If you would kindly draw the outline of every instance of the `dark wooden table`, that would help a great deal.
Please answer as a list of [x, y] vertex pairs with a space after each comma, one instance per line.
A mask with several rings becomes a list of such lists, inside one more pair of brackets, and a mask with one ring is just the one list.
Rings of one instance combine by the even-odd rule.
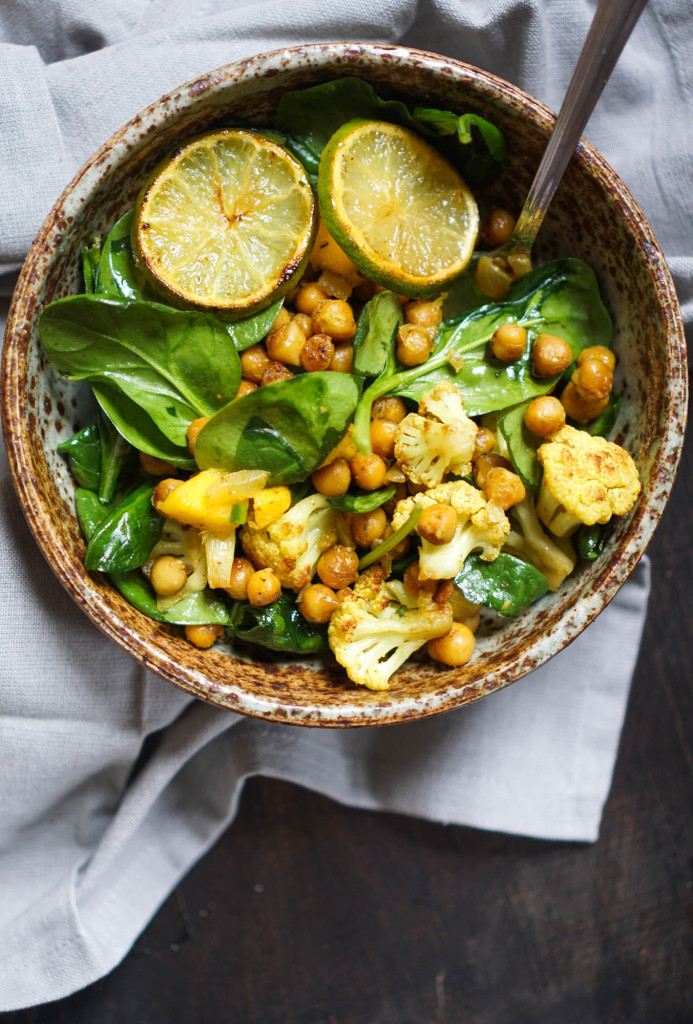
[[6, 1024], [413, 1024], [689, 1024], [693, 1019], [693, 784], [692, 551], [693, 443], [689, 443], [670, 504], [650, 549], [654, 570], [653, 594], [615, 774], [599, 841], [593, 845], [552, 843], [429, 824], [399, 816], [347, 809], [288, 784], [258, 779], [248, 783], [236, 821], [210, 853], [185, 878], [122, 963], [110, 976], [62, 1002], [2, 1016]]

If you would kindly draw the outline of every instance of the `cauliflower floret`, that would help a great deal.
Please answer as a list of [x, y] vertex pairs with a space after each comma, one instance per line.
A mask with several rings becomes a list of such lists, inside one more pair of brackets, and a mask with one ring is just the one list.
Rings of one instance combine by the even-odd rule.
[[292, 508], [265, 528], [258, 528], [250, 521], [241, 529], [241, 541], [246, 554], [257, 567], [273, 569], [283, 585], [298, 592], [312, 579], [320, 554], [337, 542], [338, 514], [322, 494], [313, 494], [296, 503]]
[[405, 474], [412, 482], [432, 486], [441, 483], [447, 471], [462, 476], [471, 472], [471, 463], [478, 426], [465, 415], [462, 400], [458, 390], [453, 384], [443, 382], [422, 396], [418, 413], [409, 413], [400, 423], [397, 431], [395, 445], [395, 457]]
[[504, 550], [527, 561], [546, 577], [550, 590], [554, 591], [558, 589], [565, 578], [573, 571], [576, 561], [576, 556], [569, 539], [553, 539], [546, 534], [542, 528], [531, 495], [528, 495], [523, 501], [512, 508], [510, 513], [519, 530], [511, 529], [504, 546]]
[[352, 592], [348, 592], [330, 619], [328, 641], [337, 661], [343, 666], [352, 681], [374, 690], [388, 689], [390, 676], [418, 649], [430, 640], [447, 634], [453, 625], [452, 608], [448, 602], [437, 604], [430, 593], [423, 591], [416, 598], [398, 581], [385, 582], [385, 570], [375, 566], [361, 575]]
[[392, 526], [395, 530], [410, 517], [415, 506], [425, 507], [436, 504], [451, 505], [457, 513], [457, 526], [452, 540], [445, 544], [435, 545], [422, 537], [419, 561], [420, 569], [420, 579], [452, 579], [459, 573], [468, 555], [475, 550], [480, 550], [480, 557], [486, 561], [493, 561], [500, 552], [510, 529], [510, 523], [503, 511], [492, 502], [487, 502], [481, 492], [465, 481], [450, 481], [398, 502], [393, 515]]
[[176, 594], [169, 596], [157, 595], [157, 607], [160, 612], [166, 611], [182, 598], [189, 594], [204, 590], [208, 583], [206, 551], [200, 532], [193, 527], [185, 527], [174, 519], [165, 519], [161, 538], [154, 547], [142, 567], [143, 574], [149, 579], [154, 561], [161, 556], [173, 556], [181, 559], [185, 565], [188, 575], [185, 584]]

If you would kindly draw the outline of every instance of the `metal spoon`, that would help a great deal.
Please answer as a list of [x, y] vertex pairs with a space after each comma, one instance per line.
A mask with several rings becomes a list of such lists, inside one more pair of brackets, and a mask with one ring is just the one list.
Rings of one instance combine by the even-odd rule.
[[525, 202], [510, 239], [499, 249], [480, 258], [477, 273], [486, 260], [485, 275], [491, 275], [502, 288], [504, 276], [507, 283], [504, 292], [508, 290], [512, 279], [531, 269], [531, 250], [537, 234], [560, 181], [592, 112], [630, 34], [648, 0], [599, 0], [592, 23], [569, 85], [552, 133]]

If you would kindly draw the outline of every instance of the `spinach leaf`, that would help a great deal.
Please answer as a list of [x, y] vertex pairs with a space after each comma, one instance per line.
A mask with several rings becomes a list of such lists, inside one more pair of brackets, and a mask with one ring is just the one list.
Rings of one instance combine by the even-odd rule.
[[613, 430], [620, 409], [621, 401], [621, 396], [612, 394], [609, 397], [609, 402], [604, 410], [589, 426], [589, 433], [593, 436], [601, 436], [606, 438]]
[[99, 294], [114, 298], [135, 299], [146, 299], [157, 301], [157, 294], [146, 281], [143, 275], [136, 265], [131, 245], [131, 233], [133, 212], [131, 209], [113, 225], [104, 242], [99, 263], [97, 283], [95, 291]]
[[270, 330], [283, 304], [282, 298], [260, 312], [235, 322], [226, 324], [226, 328], [232, 340], [237, 351], [241, 352], [262, 340]]
[[101, 447], [97, 425], [91, 424], [57, 446], [57, 451], [66, 458], [71, 474], [80, 487], [93, 491], [98, 490], [101, 470]]
[[469, 555], [454, 582], [468, 601], [490, 607], [503, 616], [515, 615], [548, 591], [548, 583], [545, 577], [531, 565], [502, 551], [493, 562], [482, 561], [477, 554]]
[[161, 458], [179, 467], [189, 469], [195, 468], [195, 463], [188, 449], [184, 449], [170, 441], [159, 429], [152, 418], [138, 405], [127, 397], [115, 387], [102, 384], [93, 386], [94, 395], [100, 407], [119, 432], [124, 436], [139, 450], [158, 458]]
[[[229, 625], [231, 621], [231, 613], [228, 603], [222, 598], [215, 595], [214, 591], [206, 587], [204, 590], [188, 594], [183, 597], [164, 612], [158, 612], [161, 621], [170, 624], [188, 625], [201, 624], [210, 624]], [[145, 610], [133, 601], [134, 591], [132, 585], [133, 581], [127, 580], [127, 586], [128, 592], [122, 588], [122, 581], [118, 581], [112, 577], [118, 590], [140, 610]], [[140, 571], [133, 569], [133, 576]]]
[[499, 420], [498, 426], [507, 444], [511, 462], [515, 471], [520, 477], [525, 487], [536, 493], [540, 488], [542, 476], [542, 468], [537, 458], [537, 449], [545, 439], [533, 434], [525, 425], [524, 416], [529, 403], [527, 402], [512, 409]]
[[136, 568], [144, 562], [161, 535], [164, 520], [152, 506], [151, 501], [155, 485], [150, 483], [144, 483], [125, 498], [125, 500], [105, 517], [90, 537], [84, 560], [85, 567], [90, 571], [121, 572]]
[[403, 322], [402, 307], [396, 295], [389, 291], [384, 291], [375, 295], [365, 306], [360, 317], [354, 341], [354, 350], [353, 371], [360, 375], [378, 377], [388, 366], [398, 328]]
[[109, 513], [111, 509], [103, 504], [94, 490], [79, 486], [74, 493], [76, 516], [84, 539], [88, 542], [98, 526]]
[[314, 654], [328, 652], [327, 626], [308, 622], [299, 612], [294, 596], [284, 592], [278, 600], [264, 607], [251, 605], [248, 601], [236, 602], [231, 614], [233, 634], [237, 640], [263, 646], [275, 651], [290, 652], [300, 654]]
[[286, 93], [280, 98], [275, 121], [276, 127], [285, 133], [287, 145], [304, 165], [309, 176], [316, 183], [320, 156], [328, 140], [341, 125], [357, 117], [388, 121], [414, 130], [441, 148], [472, 185], [492, 180], [506, 154], [502, 132], [483, 119], [470, 114], [459, 117], [449, 112], [416, 107], [412, 113], [406, 104], [398, 100], [382, 100], [368, 83], [358, 78], [350, 77], [333, 80], [316, 86]]
[[578, 551], [581, 558], [591, 561], [596, 559], [603, 551], [609, 531], [609, 523], [605, 524], [595, 524], [591, 526], [581, 525], [577, 533], [577, 541]]
[[[55, 369], [72, 379], [89, 381], [95, 385], [106, 385], [112, 396], [114, 388], [150, 416], [161, 433], [187, 454], [186, 429], [192, 420], [201, 416], [211, 416], [236, 396], [241, 377], [240, 360], [224, 326], [213, 317], [197, 312], [183, 311], [142, 300], [127, 301], [84, 295], [61, 299], [48, 305], [41, 316], [40, 329], [43, 345]], [[136, 436], [131, 436], [125, 416], [119, 420], [111, 418], [125, 438], [137, 444]]]
[[113, 498], [121, 473], [125, 468], [134, 464], [135, 453], [131, 444], [122, 436], [104, 413], [100, 411], [97, 415], [97, 422], [100, 445], [100, 479], [98, 491], [99, 497], [102, 503], [109, 503]]
[[81, 252], [82, 265], [85, 293], [93, 294], [97, 289], [99, 263], [101, 252], [101, 240], [97, 236], [90, 246], [83, 248]]
[[325, 371], [305, 374], [270, 384], [227, 404], [204, 426], [196, 441], [195, 456], [199, 469], [216, 468], [225, 470], [262, 469], [270, 471], [270, 484], [289, 484], [303, 480], [318, 467], [329, 452], [343, 436], [354, 412], [359, 392], [356, 378], [348, 374]]
[[394, 484], [374, 491], [362, 491], [358, 493], [349, 493], [339, 496], [328, 498], [328, 503], [339, 511], [360, 513], [373, 511], [391, 499], [396, 494], [396, 488]]

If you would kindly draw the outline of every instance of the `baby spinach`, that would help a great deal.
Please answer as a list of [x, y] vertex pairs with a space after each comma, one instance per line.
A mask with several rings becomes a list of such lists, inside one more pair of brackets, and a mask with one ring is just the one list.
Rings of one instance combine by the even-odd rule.
[[91, 424], [57, 446], [57, 451], [66, 458], [70, 472], [81, 488], [86, 488], [92, 491], [97, 491], [99, 486], [101, 467], [101, 446], [97, 424]]
[[131, 232], [133, 211], [130, 210], [114, 224], [104, 241], [99, 263], [96, 292], [113, 298], [157, 300], [157, 295], [147, 283], [135, 262], [131, 245]]
[[231, 612], [232, 632], [236, 640], [263, 646], [275, 651], [309, 655], [327, 652], [329, 648], [327, 641], [327, 626], [308, 622], [299, 612], [294, 595], [283, 592], [281, 597], [273, 603], [264, 607], [251, 605], [248, 601], [236, 602]]
[[305, 374], [270, 384], [227, 404], [203, 428], [196, 441], [195, 456], [199, 469], [214, 468], [226, 470], [263, 469], [271, 473], [271, 484], [289, 484], [303, 480], [316, 469], [344, 434], [353, 415], [360, 391], [353, 375], [326, 371]]
[[537, 450], [544, 440], [531, 432], [524, 423], [524, 416], [529, 403], [527, 402], [512, 409], [499, 420], [498, 426], [507, 444], [511, 462], [515, 471], [520, 477], [525, 487], [536, 493], [541, 485], [542, 473], [542, 468], [537, 458]]
[[90, 537], [84, 560], [85, 567], [90, 571], [121, 572], [136, 568], [144, 562], [161, 535], [164, 520], [153, 507], [151, 501], [155, 485], [151, 483], [144, 483], [131, 493], [101, 521]]
[[85, 292], [92, 294], [97, 290], [98, 273], [101, 250], [101, 240], [97, 236], [90, 246], [84, 247], [81, 252], [82, 267]]
[[609, 531], [609, 523], [605, 524], [595, 524], [591, 526], [581, 525], [577, 532], [577, 545], [579, 554], [581, 558], [591, 561], [596, 559], [603, 551]]
[[459, 116], [450, 111], [426, 108], [416, 106], [412, 113], [420, 132], [425, 128], [435, 135], [441, 137], [440, 147], [453, 162], [462, 164], [460, 168], [467, 183], [472, 186], [484, 184], [493, 180], [508, 154], [504, 136], [497, 127], [482, 117], [469, 113]]
[[107, 503], [112, 500], [123, 470], [135, 463], [135, 453], [133, 447], [129, 444], [103, 412], [99, 411], [97, 415], [97, 425], [100, 444], [100, 479], [98, 491], [99, 497], [102, 503]]
[[[123, 436], [137, 447], [140, 435], [152, 431], [147, 421], [140, 418], [130, 431], [129, 416], [133, 403], [151, 419], [157, 435], [163, 435], [188, 458], [186, 428], [194, 418], [213, 415], [236, 395], [241, 377], [240, 360], [223, 324], [207, 314], [179, 310], [142, 300], [128, 301], [86, 295], [68, 297], [49, 304], [40, 318], [41, 339], [54, 368], [72, 379], [90, 381], [100, 402]], [[114, 417], [108, 407], [119, 394], [125, 397], [120, 416]]]
[[328, 503], [339, 511], [346, 512], [361, 513], [373, 511], [391, 499], [396, 493], [395, 484], [372, 491], [363, 491], [356, 493], [349, 493], [339, 496], [328, 498]]
[[228, 333], [232, 340], [237, 351], [241, 352], [258, 343], [263, 339], [272, 327], [283, 304], [282, 298], [260, 312], [253, 315], [226, 325]]
[[389, 291], [384, 291], [374, 296], [364, 307], [360, 317], [354, 341], [353, 371], [359, 375], [375, 377], [379, 376], [388, 366], [398, 328], [403, 322], [402, 307], [396, 295]]
[[476, 554], [469, 555], [454, 582], [468, 601], [490, 607], [503, 616], [508, 616], [516, 614], [545, 594], [548, 589], [548, 583], [545, 577], [531, 565], [502, 551], [493, 562], [484, 561]]
[[159, 430], [154, 421], [139, 405], [129, 399], [115, 387], [102, 384], [92, 386], [95, 397], [100, 407], [119, 432], [128, 438], [135, 448], [155, 457], [163, 459], [181, 468], [192, 469], [196, 466], [188, 449], [174, 444]]

